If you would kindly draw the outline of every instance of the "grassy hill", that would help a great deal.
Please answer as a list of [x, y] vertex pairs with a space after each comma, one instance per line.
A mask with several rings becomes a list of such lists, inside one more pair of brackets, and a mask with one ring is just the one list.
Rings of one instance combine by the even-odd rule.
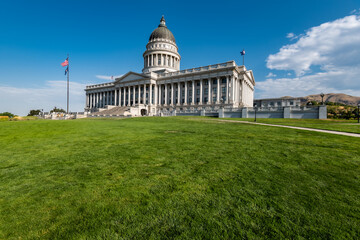
[[360, 139], [356, 138], [289, 129], [241, 124], [204, 121], [178, 117], [150, 118], [78, 120], [70, 121], [0, 121], [0, 239], [230, 239], [268, 239], [275, 238], [302, 239], [354, 239], [359, 236], [360, 186]]

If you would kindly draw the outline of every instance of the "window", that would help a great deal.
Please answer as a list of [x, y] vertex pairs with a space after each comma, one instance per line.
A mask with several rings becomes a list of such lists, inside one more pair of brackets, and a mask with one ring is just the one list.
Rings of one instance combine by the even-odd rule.
[[281, 102], [277, 102], [277, 106], [281, 106]]
[[206, 96], [204, 99], [204, 102], [208, 102], [208, 98]]
[[208, 85], [209, 84], [207, 79], [206, 81], [205, 79], [205, 85]]
[[226, 85], [226, 78], [222, 78], [222, 83], [225, 83]]
[[192, 98], [189, 98], [189, 102], [192, 102]]
[[185, 96], [185, 90], [182, 90], [182, 96]]
[[158, 58], [158, 65], [161, 65], [161, 55], [159, 53]]
[[214, 79], [213, 82], [213, 84], [217, 84], [217, 79]]
[[216, 97], [213, 97], [213, 102], [216, 102]]
[[197, 98], [196, 101], [198, 104], [200, 102], [200, 98]]
[[200, 95], [200, 89], [197, 89], [197, 95]]
[[217, 88], [215, 86], [213, 89], [213, 93], [216, 94], [217, 94]]
[[208, 89], [206, 89], [208, 88], [204, 89], [204, 94], [207, 95], [208, 93]]
[[222, 93], [226, 94], [226, 87], [222, 87]]
[[195, 85], [200, 86], [200, 82], [196, 82], [198, 83]]
[[192, 89], [189, 90], [189, 95], [192, 95]]
[[295, 103], [292, 101], [290, 101], [290, 105], [293, 105]]
[[170, 66], [170, 56], [167, 56], [167, 61], [166, 65], [169, 66]]

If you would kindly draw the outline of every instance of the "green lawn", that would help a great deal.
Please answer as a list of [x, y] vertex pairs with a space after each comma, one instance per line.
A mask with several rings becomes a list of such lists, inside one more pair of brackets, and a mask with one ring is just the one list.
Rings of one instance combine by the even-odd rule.
[[93, 119], [58, 121], [34, 121], [0, 122], [0, 239], [220, 239], [285, 239], [354, 239], [360, 235], [360, 138], [289, 129], [243, 124], [193, 120], [180, 117], [154, 118], [113, 119]]
[[[257, 122], [262, 123], [293, 126], [312, 128], [330, 130], [355, 133], [360, 133], [360, 124], [357, 123], [357, 120], [342, 120], [328, 119], [324, 120], [314, 119], [296, 119], [264, 118], [257, 118]], [[247, 121], [254, 122], [254, 118], [227, 118], [225, 119], [232, 120]]]

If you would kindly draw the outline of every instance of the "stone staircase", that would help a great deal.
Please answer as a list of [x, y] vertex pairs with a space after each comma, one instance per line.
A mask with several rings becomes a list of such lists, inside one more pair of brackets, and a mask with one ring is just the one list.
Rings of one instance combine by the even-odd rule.
[[111, 109], [109, 105], [108, 109], [102, 110], [101, 110], [98, 112], [91, 113], [89, 116], [97, 116], [95, 117], [104, 116], [126, 116], [130, 114], [129, 109], [130, 111], [130, 107], [122, 106], [112, 106]]

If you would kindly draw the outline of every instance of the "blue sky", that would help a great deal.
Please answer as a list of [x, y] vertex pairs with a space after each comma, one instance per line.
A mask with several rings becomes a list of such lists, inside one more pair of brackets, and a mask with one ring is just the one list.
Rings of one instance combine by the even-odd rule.
[[234, 60], [239, 64], [243, 63], [239, 53], [244, 47], [246, 51], [245, 66], [253, 70], [256, 82], [255, 97], [301, 96], [323, 92], [340, 92], [360, 96], [360, 80], [358, 76], [360, 59], [360, 21], [359, 17], [360, 1], [307, 0], [297, 1], [113, 1], [21, 1], [0, 1], [0, 112], [7, 111], [26, 116], [30, 109], [43, 109], [47, 111], [54, 106], [66, 108], [66, 88], [64, 70], [60, 65], [69, 52], [71, 68], [71, 111], [83, 111], [85, 98], [83, 89], [86, 84], [106, 82], [110, 75], [118, 76], [130, 71], [141, 72], [143, 64], [142, 56], [149, 36], [159, 23], [161, 15], [165, 15], [167, 25], [175, 37], [182, 57], [181, 69], [197, 67]]

